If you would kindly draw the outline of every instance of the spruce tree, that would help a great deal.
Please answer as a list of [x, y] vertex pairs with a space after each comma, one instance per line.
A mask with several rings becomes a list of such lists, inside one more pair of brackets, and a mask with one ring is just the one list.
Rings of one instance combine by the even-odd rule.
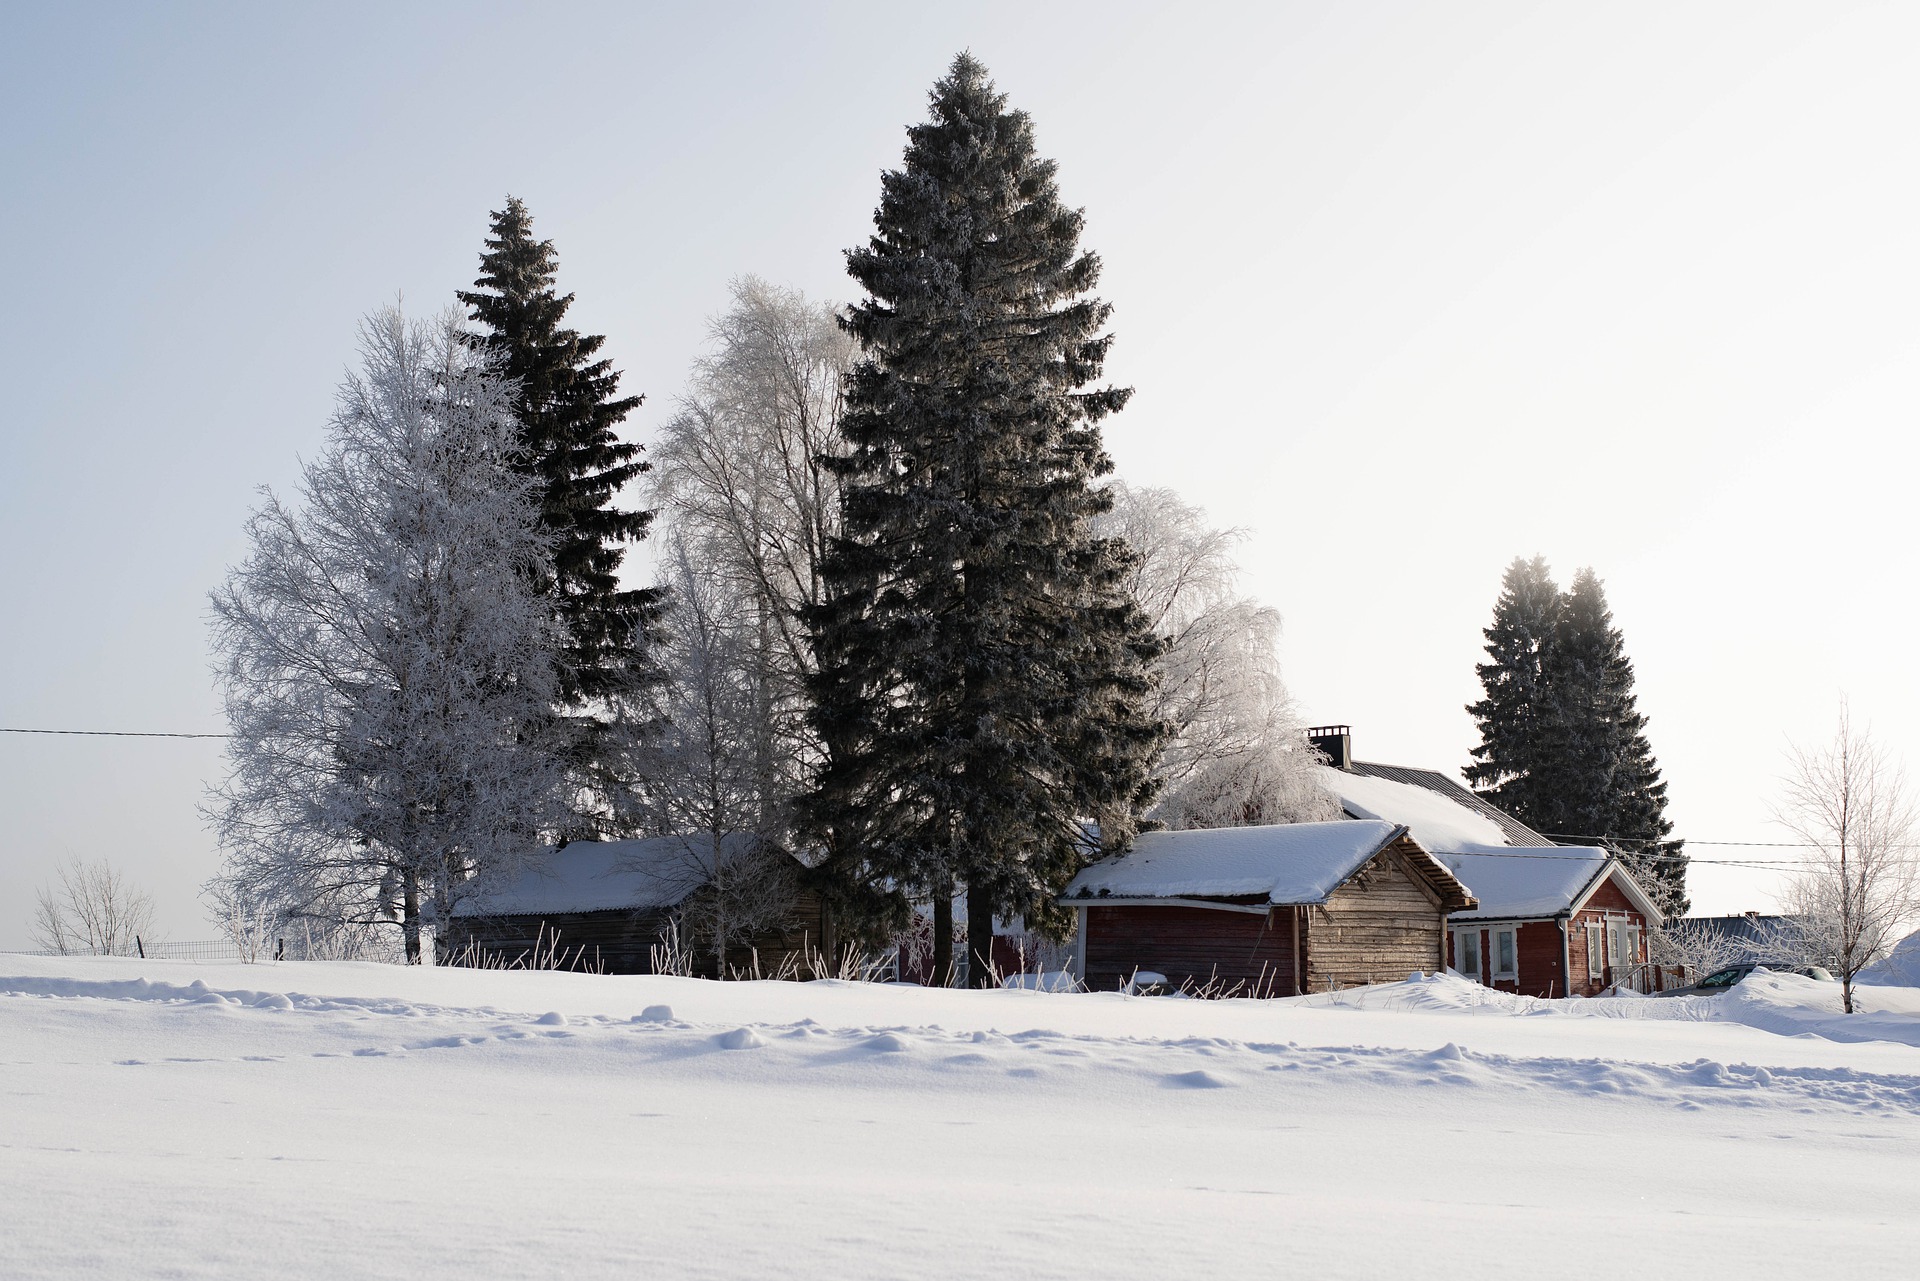
[[1551, 709], [1546, 689], [1545, 662], [1559, 623], [1562, 599], [1543, 557], [1517, 558], [1506, 569], [1492, 625], [1484, 631], [1489, 661], [1477, 667], [1485, 697], [1467, 708], [1480, 731], [1482, 742], [1472, 750], [1473, 761], [1462, 771], [1469, 784], [1494, 804], [1538, 830], [1544, 807], [1537, 793], [1539, 771], [1544, 761]]
[[1685, 914], [1685, 858], [1665, 814], [1666, 788], [1648, 742], [1633, 687], [1633, 672], [1598, 578], [1589, 568], [1579, 571], [1567, 593], [1556, 589], [1544, 559], [1516, 559], [1506, 571], [1492, 626], [1485, 631], [1489, 661], [1478, 668], [1486, 697], [1469, 706], [1483, 737], [1463, 775], [1478, 792], [1537, 831], [1561, 843], [1606, 845], [1619, 853], [1669, 917]]
[[1683, 915], [1687, 907], [1683, 843], [1670, 839], [1673, 824], [1665, 817], [1666, 787], [1645, 734], [1646, 719], [1637, 709], [1633, 669], [1608, 606], [1602, 583], [1591, 569], [1581, 569], [1562, 599], [1560, 617], [1543, 665], [1550, 712], [1542, 757], [1535, 767], [1534, 814], [1526, 820], [1555, 839], [1606, 843], [1620, 852], [1667, 915]]
[[1108, 305], [1088, 295], [1099, 277], [1098, 257], [1078, 249], [1083, 215], [1061, 204], [1052, 163], [1036, 155], [1030, 118], [1009, 108], [978, 62], [963, 53], [932, 91], [930, 119], [910, 129], [902, 168], [886, 174], [870, 243], [848, 253], [849, 271], [869, 295], [845, 320], [864, 351], [849, 380], [843, 430], [844, 533], [826, 555], [827, 602], [807, 611], [820, 669], [810, 688], [827, 762], [800, 814], [829, 851], [827, 878], [842, 901], [897, 925], [915, 897], [934, 902], [936, 974], [951, 974], [952, 894], [967, 891], [970, 983], [986, 982], [994, 916], [1018, 913], [1043, 926], [1060, 921], [1052, 901], [1089, 854], [1089, 818], [1107, 847], [1124, 848], [1153, 793], [1151, 764], [1163, 729], [1146, 710], [1159, 643], [1122, 585], [1132, 553], [1089, 529], [1111, 500], [1091, 482], [1111, 469], [1097, 424], [1126, 403], [1128, 390], [1097, 386], [1107, 350]]
[[575, 705], [630, 696], [651, 670], [646, 644], [660, 608], [658, 589], [622, 589], [618, 576], [627, 545], [645, 538], [654, 513], [614, 506], [621, 487], [648, 470], [640, 444], [621, 440], [615, 428], [642, 402], [642, 396], [619, 396], [619, 374], [608, 359], [595, 359], [605, 339], [562, 327], [574, 295], [556, 293], [557, 256], [552, 242], [535, 240], [525, 203], [509, 195], [505, 209], [494, 213], [475, 290], [458, 293], [485, 332], [471, 336], [472, 346], [496, 358], [500, 372], [517, 381], [516, 415], [521, 426], [522, 468], [540, 483], [542, 522], [554, 536], [550, 571], [541, 586], [552, 600], [564, 633], [559, 665], [562, 697]]

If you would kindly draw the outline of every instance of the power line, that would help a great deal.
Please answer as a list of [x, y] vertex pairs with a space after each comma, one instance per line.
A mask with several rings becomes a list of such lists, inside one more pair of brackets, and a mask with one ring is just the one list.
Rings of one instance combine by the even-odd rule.
[[[229, 733], [201, 733], [138, 731], [110, 731], [0, 727], [0, 733], [71, 736], [188, 739], [214, 740], [234, 737]], [[1767, 869], [1814, 865], [1814, 861], [1803, 859], [1754, 860], [1690, 858], [1689, 864]], [[1474, 851], [1475, 856], [1548, 860], [1586, 861], [1592, 856], [1570, 853], [1565, 855], [1507, 849]], [[1809, 843], [1717, 841], [1681, 838], [1688, 845], [1718, 847], [1803, 849], [1821, 848]], [[1599, 837], [1560, 833], [1543, 833], [1551, 838], [1592, 842], [1596, 845], [1647, 844], [1670, 843], [1657, 838], [1631, 838]]]
[[82, 736], [196, 739], [229, 739], [232, 734], [129, 731], [106, 731], [0, 727], [0, 733]]

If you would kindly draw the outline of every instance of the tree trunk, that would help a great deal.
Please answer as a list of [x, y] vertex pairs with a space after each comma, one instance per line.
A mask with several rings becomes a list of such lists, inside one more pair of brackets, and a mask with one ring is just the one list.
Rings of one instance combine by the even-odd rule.
[[994, 915], [991, 898], [985, 892], [974, 892], [971, 888], [968, 897], [968, 961], [967, 984], [968, 988], [981, 988], [991, 986], [995, 981], [992, 971], [992, 942], [994, 935]]
[[933, 922], [933, 952], [930, 985], [938, 987], [952, 986], [953, 970], [953, 931], [952, 884], [948, 882], [936, 887], [932, 904]]
[[406, 964], [417, 965], [422, 964], [421, 949], [421, 926], [418, 875], [410, 869], [403, 873], [403, 898], [402, 921]]

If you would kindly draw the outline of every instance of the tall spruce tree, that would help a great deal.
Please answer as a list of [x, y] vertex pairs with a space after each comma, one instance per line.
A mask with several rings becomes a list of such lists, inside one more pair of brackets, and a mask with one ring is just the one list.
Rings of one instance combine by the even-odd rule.
[[1486, 697], [1469, 706], [1483, 737], [1463, 774], [1479, 793], [1536, 830], [1561, 843], [1603, 844], [1617, 850], [1670, 917], [1685, 914], [1685, 857], [1665, 813], [1666, 787], [1645, 735], [1645, 718], [1637, 710], [1632, 667], [1596, 574], [1581, 569], [1567, 592], [1558, 591], [1543, 559], [1516, 559], [1507, 569], [1493, 624], [1485, 632], [1489, 661], [1478, 668]]
[[1543, 668], [1551, 711], [1533, 793], [1536, 812], [1525, 821], [1559, 840], [1601, 841], [1619, 850], [1668, 916], [1684, 915], [1687, 905], [1683, 843], [1671, 839], [1672, 823], [1665, 817], [1666, 787], [1645, 734], [1646, 719], [1637, 709], [1632, 666], [1605, 598], [1604, 586], [1591, 569], [1581, 569], [1562, 598], [1560, 616]]
[[468, 339], [519, 387], [514, 408], [521, 432], [520, 467], [539, 483], [542, 522], [552, 534], [553, 553], [539, 587], [552, 602], [560, 633], [556, 665], [560, 696], [574, 731], [567, 751], [579, 782], [600, 797], [600, 818], [618, 829], [634, 827], [635, 819], [618, 815], [630, 802], [635, 749], [654, 729], [650, 695], [659, 682], [654, 633], [663, 607], [658, 588], [622, 588], [618, 575], [628, 545], [646, 537], [654, 512], [615, 506], [621, 488], [649, 469], [638, 443], [623, 441], [615, 430], [643, 398], [619, 395], [619, 373], [599, 353], [605, 339], [563, 327], [573, 296], [556, 293], [557, 256], [552, 241], [534, 239], [531, 217], [523, 201], [509, 195], [505, 209], [494, 213], [475, 289], [457, 295], [484, 329]]
[[636, 656], [658, 611], [659, 589], [622, 589], [617, 578], [627, 544], [645, 538], [654, 512], [615, 507], [621, 487], [650, 469], [638, 443], [622, 441], [615, 430], [644, 398], [618, 395], [619, 374], [608, 359], [595, 359], [605, 337], [581, 334], [561, 324], [575, 296], [556, 294], [557, 255], [552, 242], [534, 240], [531, 217], [521, 199], [509, 196], [505, 209], [494, 213], [476, 289], [457, 294], [486, 332], [471, 337], [473, 346], [497, 358], [499, 371], [519, 384], [515, 411], [522, 428], [522, 467], [542, 484], [542, 522], [555, 534], [550, 579], [543, 585], [555, 601], [569, 647], [561, 665], [562, 694], [576, 700], [619, 695], [629, 688]]
[[1091, 481], [1112, 469], [1097, 424], [1126, 403], [1129, 390], [1100, 386], [1109, 305], [1089, 296], [1100, 271], [1097, 257], [1078, 248], [1083, 216], [1060, 202], [1053, 163], [1036, 155], [1030, 118], [1008, 108], [978, 61], [963, 53], [932, 91], [930, 119], [909, 129], [903, 167], [886, 175], [869, 245], [848, 252], [849, 271], [869, 295], [845, 320], [864, 352], [849, 379], [843, 430], [844, 536], [832, 543], [823, 569], [830, 597], [807, 612], [820, 668], [810, 687], [827, 761], [800, 815], [829, 851], [826, 877], [841, 899], [897, 926], [914, 898], [933, 901], [936, 976], [952, 974], [952, 895], [967, 891], [970, 983], [987, 982], [994, 915], [1022, 914], [1043, 925], [1060, 921], [1052, 900], [1089, 854], [1086, 820], [1096, 821], [1104, 846], [1125, 847], [1153, 794], [1152, 761], [1164, 728], [1146, 711], [1158, 642], [1122, 584], [1132, 555], [1121, 541], [1095, 537], [1089, 525], [1111, 502]]
[[1545, 753], [1551, 709], [1546, 689], [1545, 662], [1561, 617], [1561, 596], [1543, 557], [1517, 558], [1506, 569], [1492, 624], [1484, 632], [1489, 661], [1477, 667], [1485, 697], [1468, 707], [1483, 739], [1472, 751], [1473, 761], [1462, 771], [1469, 785], [1498, 806], [1535, 828], [1543, 806], [1536, 789]]

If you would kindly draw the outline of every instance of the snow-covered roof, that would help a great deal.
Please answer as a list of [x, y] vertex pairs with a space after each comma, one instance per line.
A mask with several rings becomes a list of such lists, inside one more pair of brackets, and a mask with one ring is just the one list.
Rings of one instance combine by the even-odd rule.
[[[1629, 874], [1607, 851], [1594, 847], [1509, 843], [1509, 830], [1483, 811], [1485, 805], [1459, 788], [1466, 801], [1427, 786], [1321, 766], [1320, 783], [1340, 801], [1343, 811], [1356, 819], [1388, 821], [1406, 826], [1416, 841], [1446, 865], [1480, 902], [1476, 909], [1451, 914], [1457, 919], [1516, 919], [1550, 917], [1575, 909], [1612, 868], [1623, 891], [1650, 919], [1659, 920], [1657, 909]], [[1514, 830], [1531, 831], [1515, 823]]]
[[1150, 832], [1138, 836], [1131, 852], [1090, 865], [1066, 888], [1065, 901], [1105, 898], [1214, 898], [1258, 896], [1273, 905], [1322, 903], [1330, 893], [1401, 833], [1401, 826], [1383, 821], [1335, 822]]
[[[515, 875], [466, 897], [453, 910], [456, 918], [659, 908], [677, 905], [709, 880], [715, 842], [707, 836], [676, 836], [602, 842], [572, 842], [560, 849], [544, 848]], [[729, 860], [747, 849], [751, 837], [728, 837], [720, 847]]]
[[1505, 843], [1517, 846], [1542, 846], [1555, 843], [1468, 788], [1456, 779], [1441, 771], [1366, 761], [1354, 760], [1345, 767], [1348, 772], [1362, 777], [1387, 780], [1415, 786], [1437, 794], [1494, 823], [1503, 831]]
[[1503, 846], [1471, 852], [1456, 850], [1436, 853], [1475, 894], [1481, 905], [1470, 912], [1453, 914], [1457, 918], [1496, 919], [1550, 917], [1569, 910], [1594, 884], [1612, 860], [1605, 851], [1586, 847], [1551, 847], [1520, 848]]
[[1507, 844], [1506, 835], [1496, 822], [1441, 794], [1420, 786], [1381, 778], [1364, 776], [1322, 765], [1318, 769], [1320, 784], [1340, 801], [1344, 811], [1355, 818], [1383, 820], [1406, 826], [1421, 846], [1434, 853]]

